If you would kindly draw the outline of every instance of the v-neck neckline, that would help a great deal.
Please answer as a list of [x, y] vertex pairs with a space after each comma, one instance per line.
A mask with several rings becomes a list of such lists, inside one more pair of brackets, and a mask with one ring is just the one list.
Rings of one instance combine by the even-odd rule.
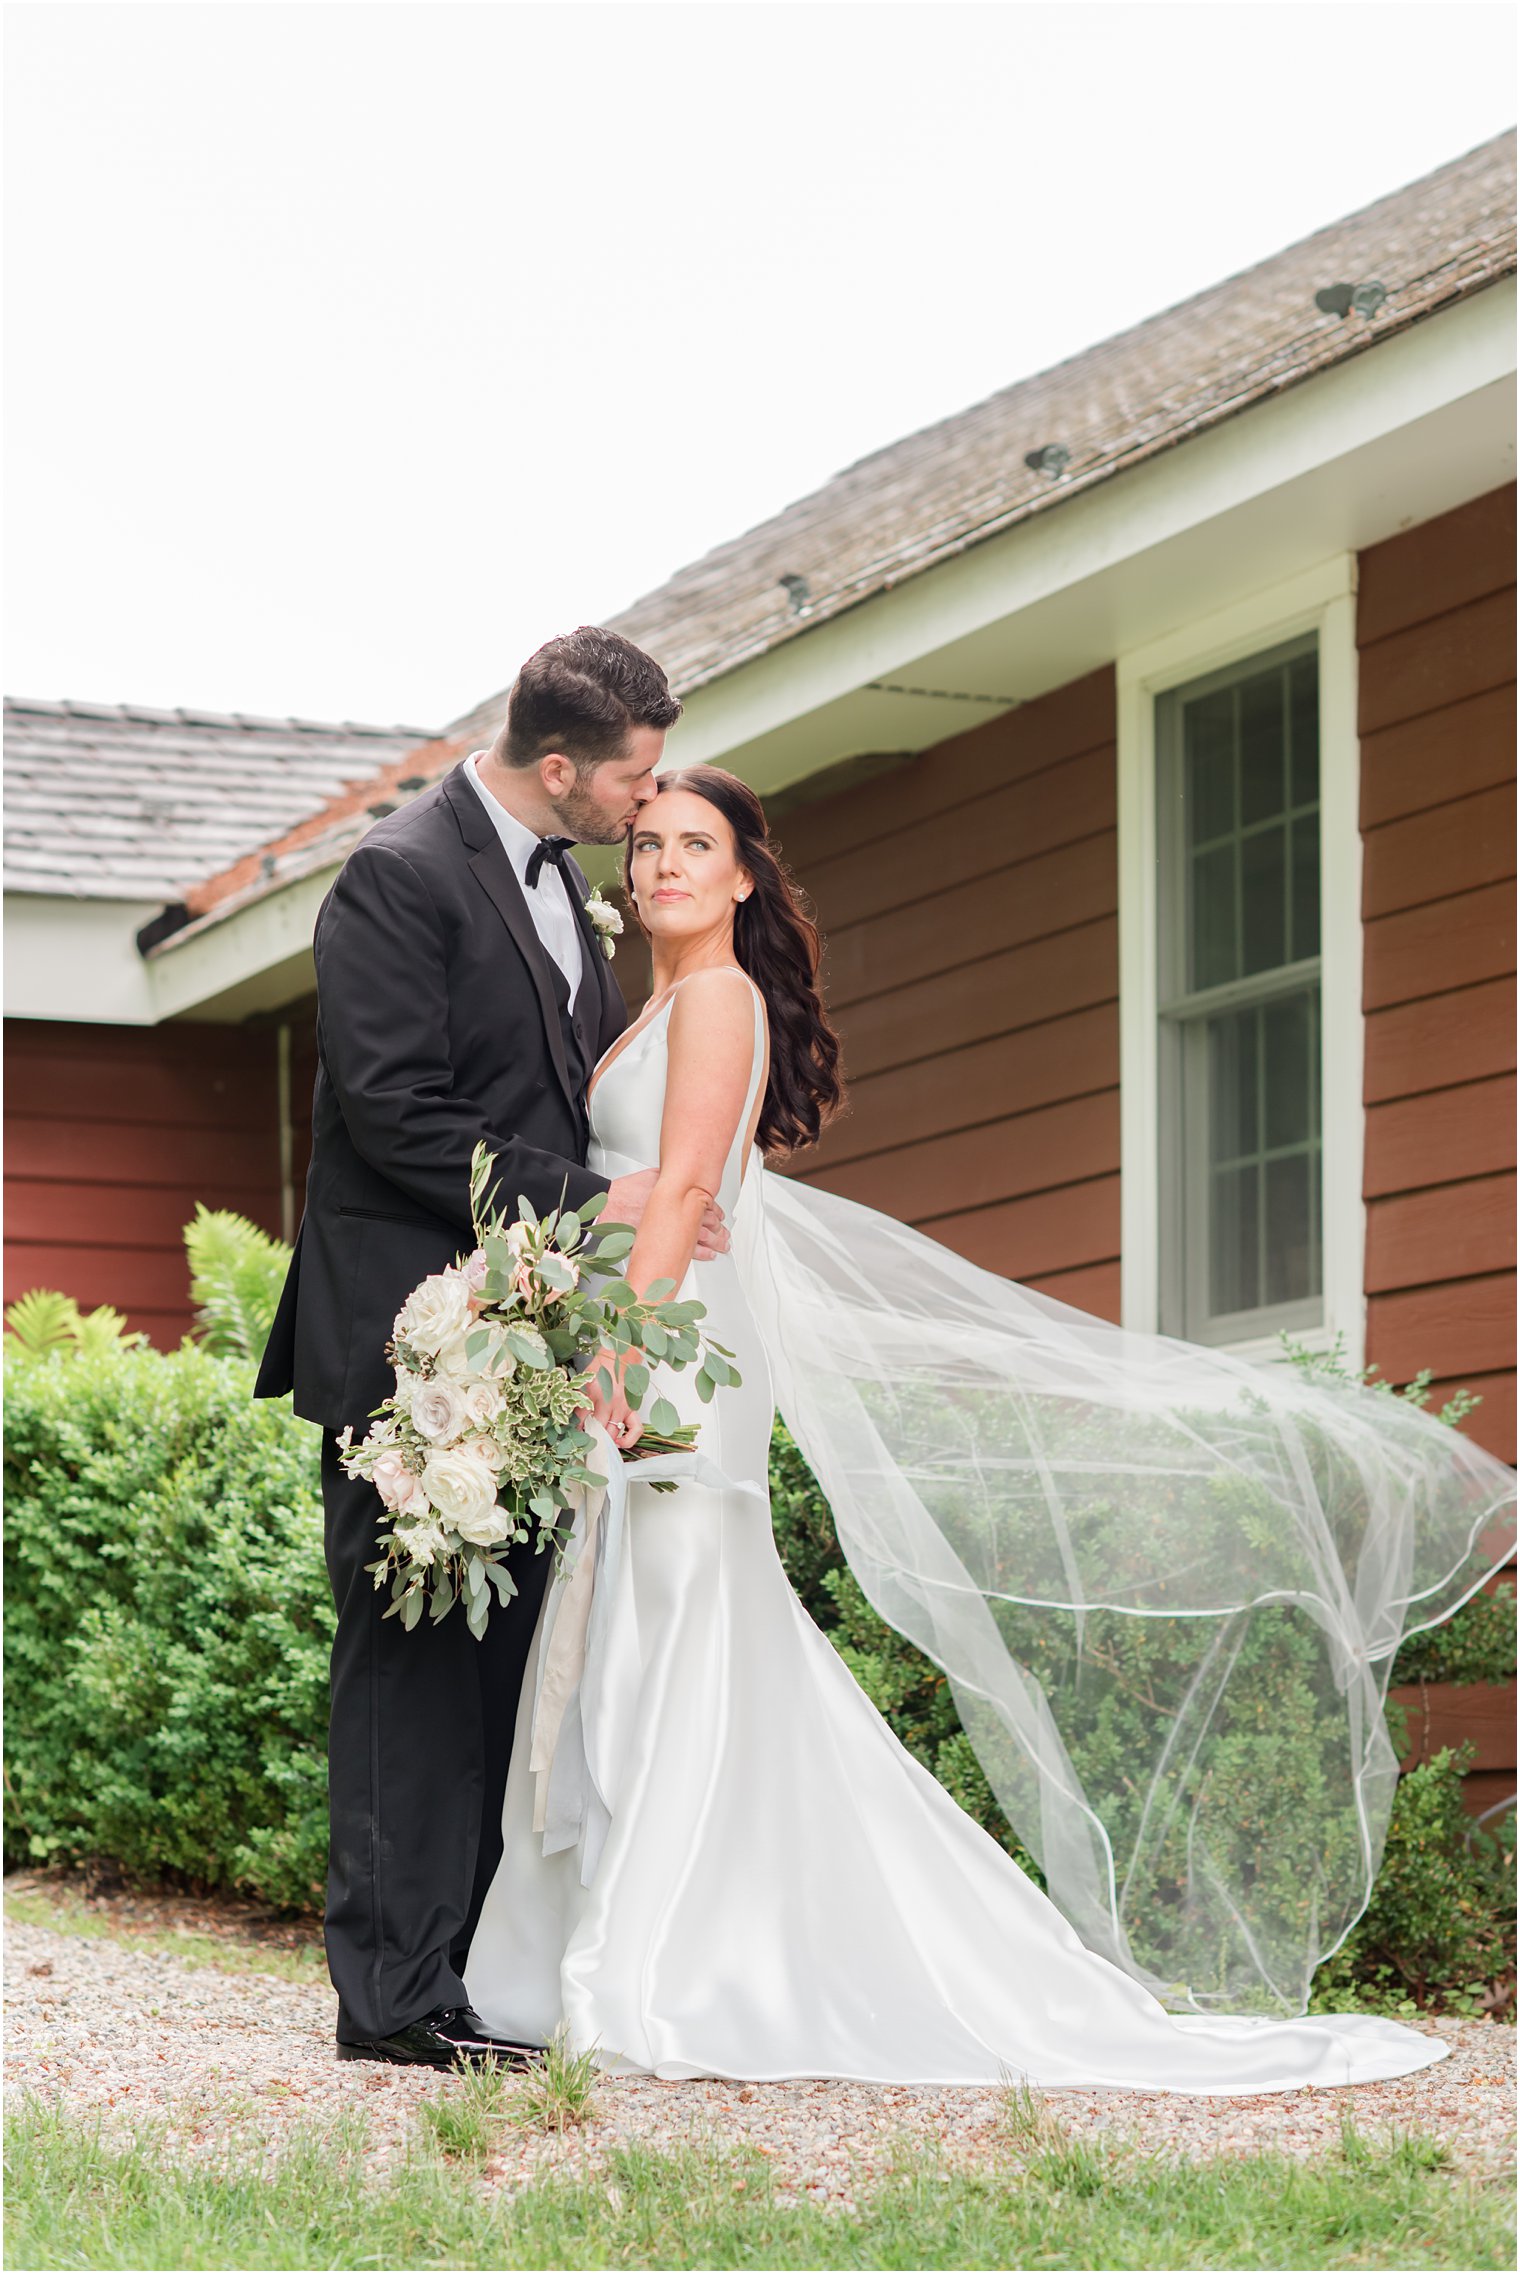
[[636, 1043], [652, 1030], [669, 1009], [680, 984], [678, 980], [655, 1012], [645, 1018], [643, 1022], [619, 1038], [607, 1055], [594, 1070], [587, 1092], [588, 1111], [597, 1088], [615, 1063], [632, 1049]]

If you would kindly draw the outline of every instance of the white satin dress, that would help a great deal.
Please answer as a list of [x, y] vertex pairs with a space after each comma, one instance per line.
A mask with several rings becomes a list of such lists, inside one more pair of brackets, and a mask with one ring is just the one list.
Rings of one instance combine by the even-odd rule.
[[[606, 1834], [591, 1869], [575, 1846], [548, 1855], [534, 1830], [530, 1743], [543, 1617], [522, 1692], [504, 1809], [504, 1856], [486, 1899], [465, 1975], [471, 2002], [495, 2032], [541, 2044], [560, 2028], [613, 2072], [763, 2080], [797, 2077], [983, 2085], [1019, 2077], [1038, 2087], [1145, 2088], [1214, 2095], [1346, 2084], [1409, 2072], [1444, 2056], [1441, 2041], [1372, 2015], [1282, 2020], [1172, 2014], [1113, 1962], [1088, 1950], [1057, 1908], [899, 1742], [800, 1603], [779, 1561], [765, 1498], [686, 1484], [666, 1495], [635, 1481], [629, 1486], [624, 1550], [607, 1586], [605, 1650], [620, 1668], [613, 1692], [615, 1771]], [[733, 1233], [733, 1252], [691, 1270], [679, 1293], [703, 1300], [712, 1337], [733, 1351], [744, 1380], [702, 1407], [688, 1377], [657, 1369], [655, 1386], [702, 1429], [702, 1449], [730, 1479], [764, 1485], [774, 1408], [767, 1356], [746, 1293], [746, 1265], [763, 1233], [766, 1177], [758, 1148], [743, 1146], [764, 1060], [764, 1002], [755, 988], [756, 1071], [718, 1195]], [[670, 1004], [610, 1057], [593, 1088], [591, 1166], [612, 1176], [658, 1163]]]

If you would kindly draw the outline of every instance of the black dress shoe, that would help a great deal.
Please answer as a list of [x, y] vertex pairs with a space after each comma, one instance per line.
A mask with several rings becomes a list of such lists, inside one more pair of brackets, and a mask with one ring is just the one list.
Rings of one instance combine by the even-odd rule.
[[542, 2057], [543, 2047], [521, 2044], [494, 2035], [471, 2007], [439, 2008], [386, 2037], [362, 2041], [336, 2041], [339, 2059], [380, 2061], [406, 2065], [426, 2065], [443, 2069], [488, 2062], [509, 2067], [528, 2067]]

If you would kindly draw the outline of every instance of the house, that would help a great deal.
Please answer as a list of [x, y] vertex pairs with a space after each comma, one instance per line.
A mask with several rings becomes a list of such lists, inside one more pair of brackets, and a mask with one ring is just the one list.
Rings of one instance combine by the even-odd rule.
[[110, 1301], [156, 1341], [171, 1347], [191, 1324], [182, 1231], [198, 1200], [239, 1210], [275, 1231], [291, 1230], [295, 1168], [287, 1153], [296, 1072], [290, 1024], [264, 1015], [173, 1018], [156, 999], [143, 946], [178, 920], [199, 882], [400, 759], [425, 732], [94, 704], [6, 701], [5, 706], [5, 1302], [34, 1285], [63, 1288], [88, 1306]]
[[[828, 999], [845, 1039], [852, 1109], [796, 1172], [910, 1219], [987, 1265], [1104, 1315], [1271, 1357], [1281, 1328], [1405, 1379], [1422, 1366], [1483, 1393], [1472, 1433], [1513, 1459], [1514, 136], [1507, 134], [1209, 290], [882, 451], [686, 569], [613, 621], [663, 661], [688, 705], [668, 757], [726, 764], [758, 786], [828, 938]], [[436, 736], [62, 705], [7, 705], [7, 912], [8, 1295], [37, 1282], [118, 1304], [160, 1338], [186, 1324], [177, 1230], [197, 1197], [289, 1230], [298, 1206], [310, 1064], [312, 920], [339, 862], [373, 820], [493, 734], [499, 693]], [[637, 994], [637, 948], [618, 965]]]

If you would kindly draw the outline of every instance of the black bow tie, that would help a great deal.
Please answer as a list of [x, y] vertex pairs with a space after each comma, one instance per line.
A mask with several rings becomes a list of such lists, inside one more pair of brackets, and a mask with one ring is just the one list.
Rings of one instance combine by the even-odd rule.
[[531, 889], [536, 888], [542, 868], [546, 862], [558, 867], [562, 865], [565, 856], [575, 842], [573, 838], [550, 835], [539, 840], [529, 857], [526, 872], [526, 886]]

